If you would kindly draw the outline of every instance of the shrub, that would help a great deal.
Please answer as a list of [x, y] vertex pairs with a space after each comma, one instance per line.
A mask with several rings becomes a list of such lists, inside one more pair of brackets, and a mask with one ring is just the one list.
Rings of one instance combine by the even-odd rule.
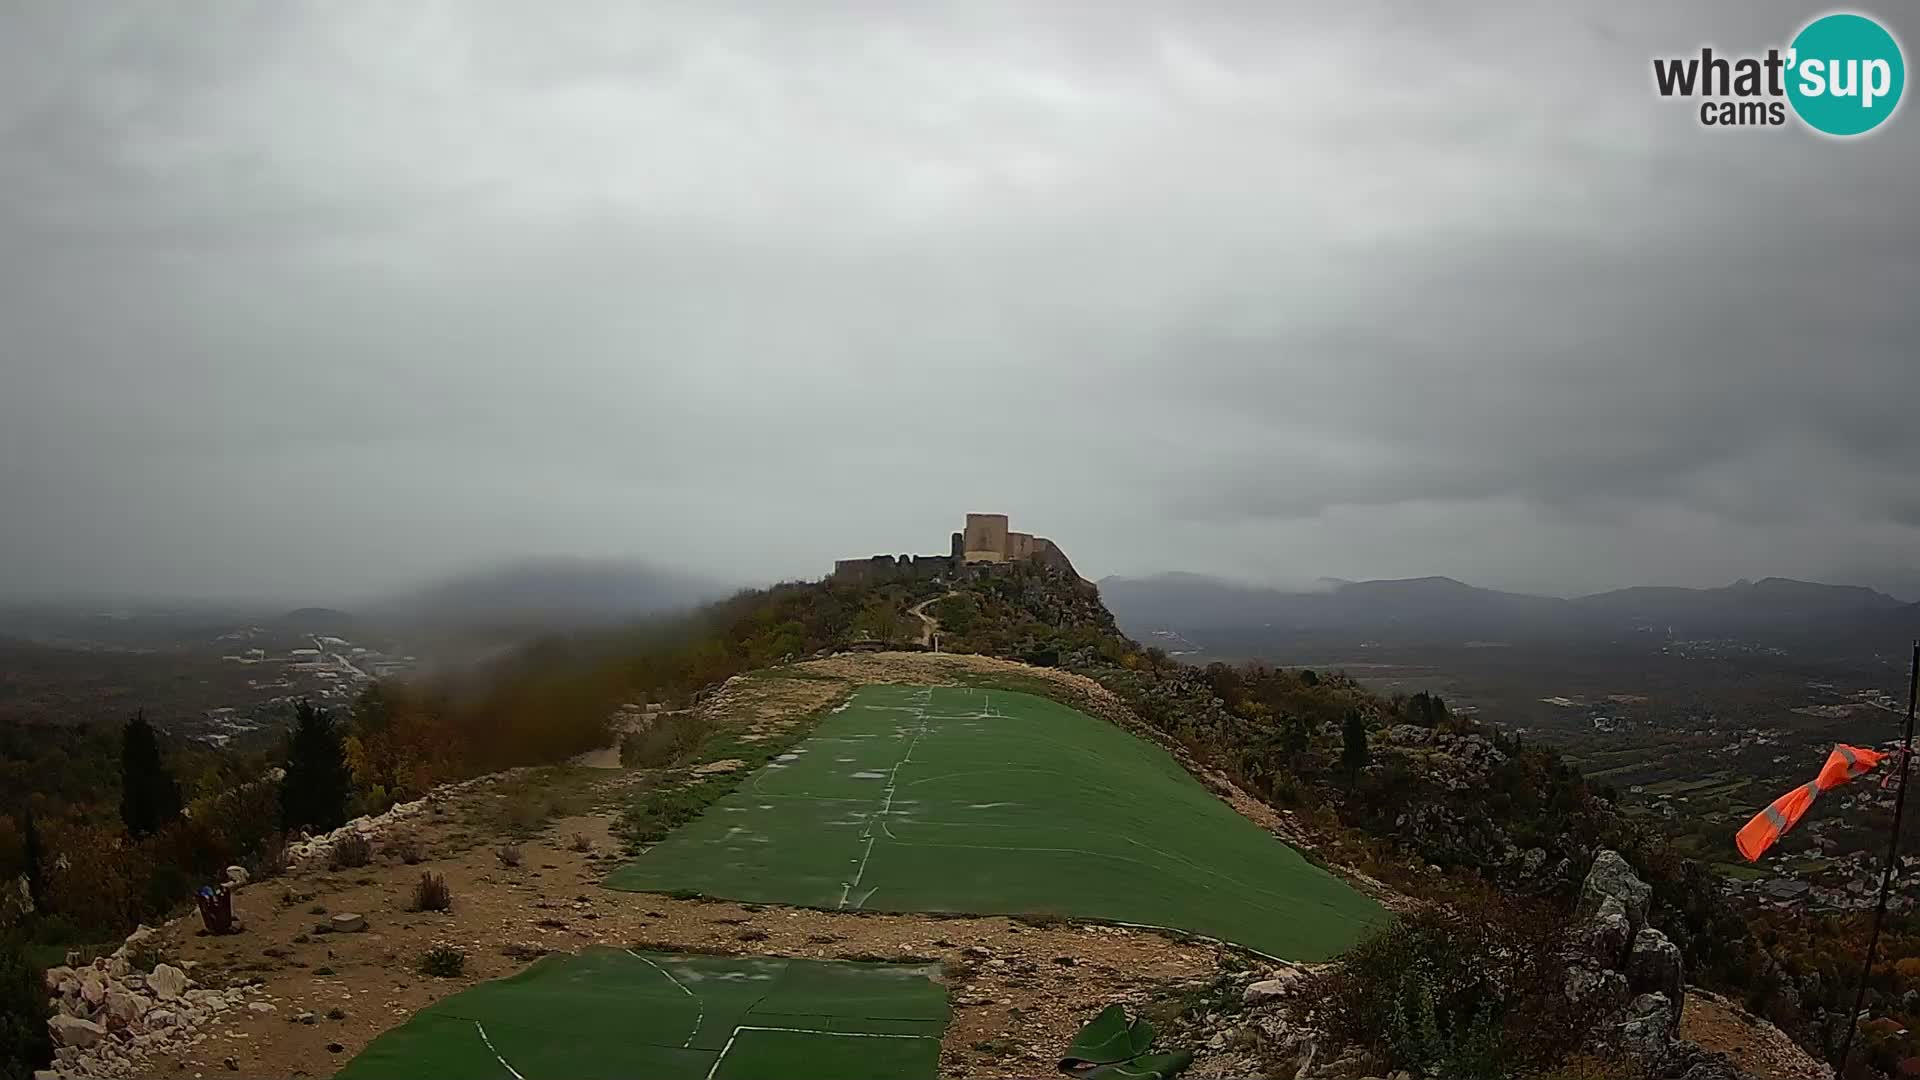
[[508, 868], [516, 868], [522, 864], [523, 856], [521, 849], [517, 844], [504, 844], [496, 849], [494, 853], [501, 866]]
[[593, 850], [592, 840], [583, 833], [574, 833], [569, 846], [572, 851], [580, 853], [587, 853]]
[[151, 874], [142, 873], [142, 864], [122, 841], [119, 829], [84, 825], [65, 827], [51, 837], [44, 859], [48, 869], [44, 910], [62, 914], [91, 941], [125, 933], [136, 920]]
[[457, 947], [443, 943], [436, 943], [422, 954], [417, 964], [417, 969], [420, 974], [431, 977], [453, 978], [463, 974], [466, 960], [466, 953]]
[[738, 782], [737, 775], [721, 774], [689, 785], [673, 789], [648, 791], [623, 812], [622, 832], [632, 843], [652, 843], [661, 840], [674, 829], [698, 816], [709, 805], [732, 789]]
[[349, 832], [334, 843], [329, 852], [329, 869], [336, 871], [367, 866], [372, 860], [372, 845], [367, 838], [357, 833]]
[[28, 960], [20, 946], [11, 942], [0, 950], [0, 1077], [24, 1079], [49, 1063], [52, 1049], [46, 1024], [49, 1016], [48, 999], [39, 969]]
[[423, 847], [416, 837], [409, 835], [390, 840], [386, 846], [387, 855], [407, 865], [416, 865], [424, 859]]
[[283, 836], [277, 835], [267, 841], [248, 862], [251, 875], [256, 880], [267, 880], [280, 876], [285, 873], [291, 864], [291, 858]]
[[1351, 950], [1340, 967], [1317, 976], [1304, 996], [1325, 1002], [1328, 1033], [1336, 1043], [1363, 1045], [1386, 1059], [1388, 1067], [1428, 1071], [1465, 1080], [1491, 1079], [1561, 1066], [1583, 1044], [1613, 1003], [1570, 1002], [1564, 992], [1571, 945], [1566, 920], [1543, 907], [1490, 895], [1465, 914], [1433, 909], [1410, 915]]
[[451, 903], [450, 890], [443, 875], [424, 873], [415, 887], [413, 895], [412, 910], [419, 911], [445, 911], [450, 909]]
[[621, 764], [629, 768], [661, 768], [680, 762], [696, 752], [712, 730], [711, 724], [701, 715], [690, 712], [660, 717], [648, 730], [626, 734], [621, 741]]

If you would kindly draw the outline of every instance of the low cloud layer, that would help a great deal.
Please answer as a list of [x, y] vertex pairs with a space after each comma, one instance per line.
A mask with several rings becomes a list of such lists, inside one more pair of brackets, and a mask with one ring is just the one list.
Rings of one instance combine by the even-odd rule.
[[641, 558], [735, 580], [817, 575], [838, 555], [942, 548], [961, 511], [992, 508], [1060, 541], [1088, 575], [1180, 568], [1274, 581], [1444, 573], [1491, 585], [1568, 593], [1647, 581], [1706, 585], [1767, 574], [1873, 581], [1910, 570], [1919, 547], [1920, 217], [1912, 198], [1920, 130], [1909, 106], [1878, 134], [1845, 143], [1790, 130], [1713, 131], [1651, 89], [1651, 57], [1779, 45], [1814, 11], [1781, 6], [1346, 5], [1310, 16], [1269, 5], [955, 5], [943, 14], [891, 4], [570, 5], [566, 20], [521, 4], [34, 5], [0, 15], [0, 595], [70, 590], [304, 598], [355, 596], [529, 553]]

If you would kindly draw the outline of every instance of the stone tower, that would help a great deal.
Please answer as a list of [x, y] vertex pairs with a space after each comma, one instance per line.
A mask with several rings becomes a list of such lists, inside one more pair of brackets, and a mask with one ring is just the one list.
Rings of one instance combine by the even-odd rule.
[[1005, 562], [1008, 557], [1008, 516], [1004, 514], [967, 513], [963, 538], [963, 557], [965, 562]]

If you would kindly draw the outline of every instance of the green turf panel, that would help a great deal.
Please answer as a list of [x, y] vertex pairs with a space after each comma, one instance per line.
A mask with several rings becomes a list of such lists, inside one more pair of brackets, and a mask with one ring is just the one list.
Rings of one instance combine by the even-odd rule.
[[[552, 955], [510, 978], [480, 984], [424, 1009], [408, 1023], [379, 1037], [338, 1075], [353, 1080], [396, 1080], [424, 1076], [501, 1077], [511, 1080], [509, 1066], [527, 1080], [588, 1080], [645, 1077], [660, 1080], [706, 1080], [719, 1064], [742, 1075], [808, 1076], [816, 1061], [840, 1063], [848, 1047], [882, 1047], [877, 1059], [900, 1080], [933, 1080], [935, 1064], [918, 1065], [925, 1053], [894, 1045], [932, 1046], [936, 1064], [939, 1040], [951, 1017], [943, 991], [926, 968], [774, 958], [699, 956], [594, 948], [577, 955]], [[753, 1029], [785, 1029], [758, 1038]], [[913, 1036], [909, 1038], [861, 1038], [857, 1035]]]
[[742, 1031], [721, 1060], [714, 1080], [898, 1080], [909, 1077], [933, 1077], [937, 1074], [940, 1044], [937, 1038], [910, 1037], [824, 1036], [811, 1033], [751, 1029]]
[[512, 1079], [477, 1034], [472, 1022], [452, 1017], [421, 1014], [399, 1028], [382, 1034], [335, 1075], [342, 1080], [416, 1080], [428, 1076]]
[[660, 891], [687, 889], [736, 900], [866, 910], [1065, 915], [1191, 930], [1292, 959], [1321, 960], [1337, 954], [1386, 921], [1382, 908], [1306, 860], [1205, 790], [1165, 751], [1110, 724], [1041, 697], [977, 689], [870, 686], [818, 725], [812, 737], [743, 781], [739, 789], [606, 880], [611, 888]]

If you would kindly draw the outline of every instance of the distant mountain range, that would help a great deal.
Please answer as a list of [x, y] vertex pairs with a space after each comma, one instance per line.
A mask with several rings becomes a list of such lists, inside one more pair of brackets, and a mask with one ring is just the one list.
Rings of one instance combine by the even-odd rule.
[[1254, 630], [1271, 637], [1310, 637], [1405, 642], [1527, 641], [1542, 638], [1740, 637], [1761, 640], [1816, 638], [1850, 641], [1884, 637], [1893, 641], [1920, 631], [1920, 604], [1909, 604], [1869, 588], [1769, 578], [1716, 588], [1634, 587], [1570, 599], [1484, 589], [1445, 577], [1327, 583], [1326, 588], [1296, 591], [1246, 585], [1189, 573], [1169, 573], [1143, 578], [1110, 577], [1098, 582], [1104, 600], [1123, 628], [1136, 635], [1167, 628], [1203, 641], [1211, 630], [1243, 637]]

